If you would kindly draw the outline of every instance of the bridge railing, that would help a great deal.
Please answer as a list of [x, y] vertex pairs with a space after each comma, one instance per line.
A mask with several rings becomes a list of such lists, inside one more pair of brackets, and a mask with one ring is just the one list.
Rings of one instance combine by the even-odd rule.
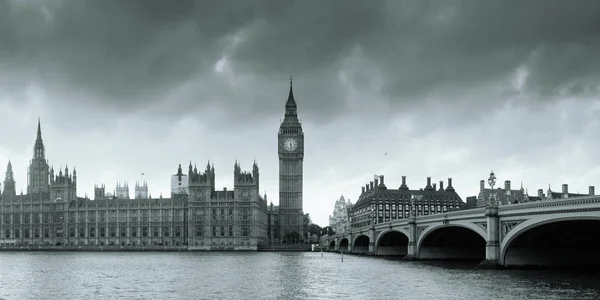
[[503, 206], [499, 206], [499, 212], [507, 212], [517, 210], [535, 209], [556, 207], [563, 206], [580, 206], [594, 204], [600, 204], [600, 196], [596, 195], [586, 196], [566, 198], [562, 198], [530, 202], [525, 203], [513, 204]]
[[425, 216], [420, 216], [416, 217], [417, 221], [417, 222], [422, 221], [427, 221], [442, 218], [452, 218], [470, 215], [479, 215], [483, 216], [485, 213], [485, 208], [473, 208], [475, 209], [461, 210], [454, 211], [443, 213], [432, 214]]

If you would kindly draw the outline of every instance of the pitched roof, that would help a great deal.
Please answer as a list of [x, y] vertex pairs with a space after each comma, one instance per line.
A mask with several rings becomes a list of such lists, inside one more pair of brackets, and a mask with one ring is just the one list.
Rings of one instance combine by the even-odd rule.
[[411, 204], [411, 199], [413, 195], [421, 195], [421, 198], [417, 204], [439, 205], [456, 206], [460, 206], [464, 204], [461, 198], [451, 186], [444, 190], [440, 189], [435, 191], [432, 187], [418, 190], [410, 190], [405, 185], [397, 189], [388, 189], [385, 185], [379, 184], [379, 187], [371, 189], [362, 193], [357, 201], [353, 206], [353, 210], [361, 209], [377, 201], [384, 201], [395, 202], [395, 204], [400, 204], [407, 205]]

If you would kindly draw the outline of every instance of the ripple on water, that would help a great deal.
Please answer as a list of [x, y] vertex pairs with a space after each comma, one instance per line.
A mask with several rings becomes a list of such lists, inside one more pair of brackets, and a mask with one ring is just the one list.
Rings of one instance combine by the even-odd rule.
[[23, 252], [19, 253], [0, 253], [0, 298], [15, 299], [113, 299], [117, 298], [138, 299], [394, 299], [600, 299], [600, 286], [597, 286], [598, 276], [569, 272], [506, 270], [499, 271], [477, 270], [473, 264], [429, 262], [410, 262], [370, 257], [344, 255], [329, 253], [297, 253], [169, 253], [91, 252], [81, 253], [59, 252]]

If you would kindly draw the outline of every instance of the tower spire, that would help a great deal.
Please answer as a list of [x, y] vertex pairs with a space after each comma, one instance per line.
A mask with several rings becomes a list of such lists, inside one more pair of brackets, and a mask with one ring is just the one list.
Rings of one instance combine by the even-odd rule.
[[37, 140], [41, 140], [41, 126], [40, 117], [38, 117], [38, 121], [37, 134]]
[[293, 79], [291, 75], [290, 77], [290, 87], [289, 92], [288, 99], [286, 103], [286, 108], [289, 106], [293, 106], [295, 109], [296, 105], [293, 93]]

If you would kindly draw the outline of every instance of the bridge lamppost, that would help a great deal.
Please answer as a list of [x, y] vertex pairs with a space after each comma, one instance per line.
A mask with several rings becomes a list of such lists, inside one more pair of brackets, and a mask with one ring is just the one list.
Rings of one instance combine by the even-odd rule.
[[486, 204], [485, 214], [487, 221], [487, 230], [486, 253], [486, 260], [481, 264], [494, 268], [499, 264], [500, 256], [500, 243], [499, 234], [500, 226], [497, 202], [493, 188], [496, 182], [496, 177], [493, 171], [491, 171], [488, 181], [490, 188], [489, 202]]
[[488, 183], [490, 187], [490, 192], [488, 206], [492, 207], [496, 207], [496, 203], [494, 195], [494, 189], [493, 189], [496, 182], [496, 177], [493, 171], [492, 170], [488, 179]]

